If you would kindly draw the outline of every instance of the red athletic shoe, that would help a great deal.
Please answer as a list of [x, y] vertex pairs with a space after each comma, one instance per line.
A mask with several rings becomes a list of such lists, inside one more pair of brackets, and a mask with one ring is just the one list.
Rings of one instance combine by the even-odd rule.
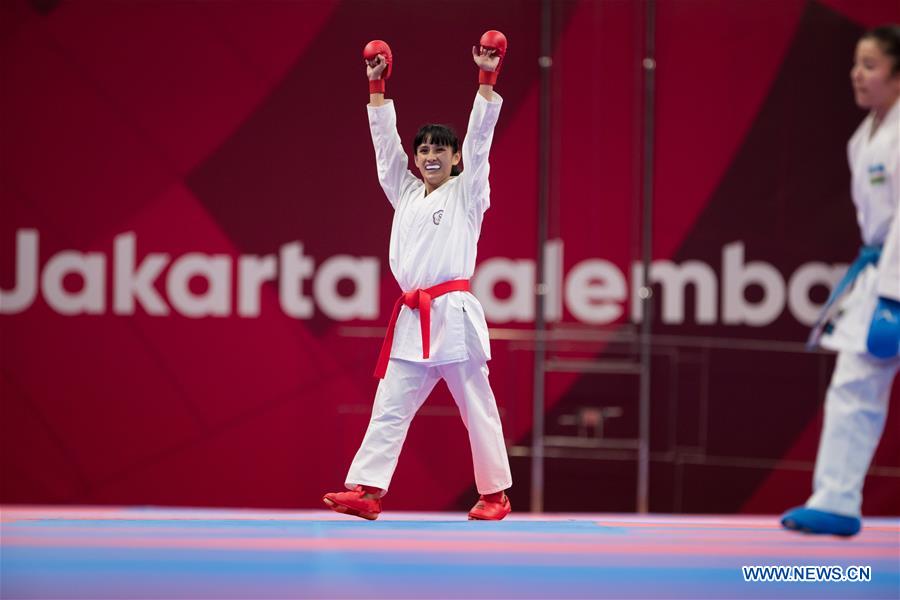
[[501, 520], [511, 512], [511, 507], [508, 496], [504, 493], [501, 501], [494, 501], [486, 500], [483, 494], [468, 514], [469, 520]]
[[380, 498], [366, 498], [366, 493], [361, 485], [357, 485], [352, 491], [348, 491], [331, 493], [326, 494], [323, 498], [324, 503], [336, 512], [343, 513], [363, 518], [369, 520], [373, 520], [377, 519], [381, 511], [381, 502]]

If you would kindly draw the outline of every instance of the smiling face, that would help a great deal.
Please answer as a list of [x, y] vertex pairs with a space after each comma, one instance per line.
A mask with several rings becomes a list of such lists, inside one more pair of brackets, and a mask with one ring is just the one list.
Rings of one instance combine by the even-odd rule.
[[426, 186], [426, 192], [429, 193], [449, 180], [451, 176], [458, 174], [460, 170], [453, 168], [460, 163], [459, 140], [452, 128], [446, 125], [430, 123], [422, 126], [417, 133], [413, 142], [415, 164], [419, 170]]
[[862, 108], [873, 110], [882, 114], [887, 112], [900, 95], [900, 73], [897, 69], [893, 58], [884, 52], [876, 39], [869, 37], [864, 37], [857, 44], [853, 68], [850, 73], [851, 80], [857, 105]]
[[430, 192], [449, 180], [453, 166], [458, 165], [461, 157], [459, 152], [455, 152], [451, 146], [433, 143], [429, 137], [416, 148], [415, 163], [425, 182], [427, 191]]

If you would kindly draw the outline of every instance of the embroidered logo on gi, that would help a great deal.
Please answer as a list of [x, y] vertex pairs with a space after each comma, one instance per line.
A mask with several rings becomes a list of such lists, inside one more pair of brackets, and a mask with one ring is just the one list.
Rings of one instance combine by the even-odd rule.
[[441, 221], [444, 210], [443, 212], [443, 210], [444, 209], [436, 211], [433, 215], [433, 221], [435, 225], [439, 225]]
[[882, 164], [876, 164], [868, 167], [869, 178], [872, 185], [876, 185], [885, 183], [886, 178], [885, 171], [885, 166]]

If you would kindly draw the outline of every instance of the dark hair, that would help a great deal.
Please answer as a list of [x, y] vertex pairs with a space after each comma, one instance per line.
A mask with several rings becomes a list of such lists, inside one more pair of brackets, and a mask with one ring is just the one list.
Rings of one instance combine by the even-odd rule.
[[900, 72], [900, 25], [896, 24], [888, 24], [871, 29], [862, 35], [861, 39], [872, 39], [876, 41], [883, 52], [892, 59], [892, 65], [891, 74], [894, 75]]
[[[422, 126], [416, 134], [413, 145], [414, 153], [417, 153], [418, 147], [424, 143], [428, 143], [440, 146], [447, 146], [452, 148], [454, 154], [459, 152], [459, 141], [456, 134], [452, 128], [446, 125], [429, 123]], [[451, 175], [459, 175], [461, 171], [457, 165], [453, 165], [451, 169]]]

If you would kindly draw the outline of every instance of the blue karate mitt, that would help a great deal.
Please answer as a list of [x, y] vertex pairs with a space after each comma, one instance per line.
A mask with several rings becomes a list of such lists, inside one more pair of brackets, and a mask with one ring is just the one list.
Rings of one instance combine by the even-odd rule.
[[883, 359], [891, 358], [900, 354], [900, 302], [883, 297], [879, 297], [869, 330], [867, 338], [867, 349], [873, 356]]

